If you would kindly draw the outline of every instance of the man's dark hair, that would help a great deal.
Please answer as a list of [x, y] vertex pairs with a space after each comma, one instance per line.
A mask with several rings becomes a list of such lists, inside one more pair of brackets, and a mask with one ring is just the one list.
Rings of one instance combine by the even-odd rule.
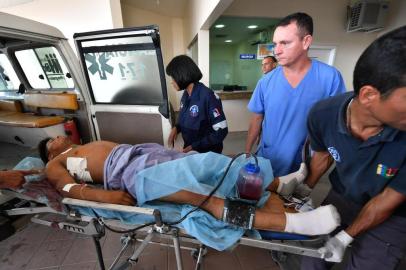
[[47, 142], [53, 138], [48, 137], [40, 141], [37, 148], [38, 148], [39, 154], [41, 159], [45, 164], [49, 161], [48, 158], [49, 153], [47, 147]]
[[313, 22], [312, 17], [305, 13], [298, 12], [298, 13], [291, 14], [282, 19], [276, 26], [277, 27], [282, 26], [286, 26], [294, 22], [296, 22], [297, 28], [298, 26], [299, 33], [301, 37], [302, 38], [307, 35], [313, 35]]
[[274, 63], [277, 63], [277, 61], [275, 57], [274, 56], [268, 55], [269, 56], [265, 56], [264, 59], [271, 58]]
[[381, 96], [385, 97], [389, 96], [392, 91], [398, 88], [406, 86], [406, 26], [403, 26], [392, 31], [376, 39], [361, 55], [356, 64], [353, 75], [353, 80], [354, 92], [356, 96], [358, 95], [360, 90], [363, 86], [368, 85], [375, 87], [381, 94]]
[[180, 55], [173, 58], [167, 66], [166, 71], [167, 75], [171, 76], [178, 85], [180, 89], [185, 89], [190, 83], [194, 83], [198, 82], [202, 78], [202, 74], [200, 70], [193, 60], [189, 57], [185, 55]]

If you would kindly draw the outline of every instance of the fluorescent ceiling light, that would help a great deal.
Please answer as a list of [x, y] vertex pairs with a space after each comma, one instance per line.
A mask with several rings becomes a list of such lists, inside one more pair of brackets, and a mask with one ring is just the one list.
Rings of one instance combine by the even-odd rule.
[[226, 43], [231, 43], [233, 41], [231, 40], [225, 40]]
[[223, 24], [219, 24], [215, 25], [215, 28], [223, 28], [226, 26]]
[[259, 26], [257, 25], [250, 25], [246, 28], [253, 29], [255, 29]]

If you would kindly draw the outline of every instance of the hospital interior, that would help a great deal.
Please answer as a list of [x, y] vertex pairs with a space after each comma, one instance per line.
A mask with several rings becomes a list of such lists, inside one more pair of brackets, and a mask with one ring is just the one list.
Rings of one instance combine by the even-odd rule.
[[[61, 197], [56, 190], [52, 191], [59, 200], [56, 209], [44, 195], [51, 186], [46, 180], [45, 170], [37, 147], [39, 142], [47, 137], [68, 136], [75, 145], [104, 141], [130, 145], [155, 143], [181, 152], [184, 147], [182, 136], [178, 134], [173, 144], [168, 143], [172, 129], [181, 118], [183, 89], [179, 92], [165, 69], [177, 55], [188, 55], [202, 72], [201, 83], [208, 87], [221, 101], [223, 111], [209, 111], [215, 118], [224, 112], [228, 132], [223, 141], [221, 161], [230, 161], [236, 154], [245, 153], [252, 112], [247, 108], [258, 82], [264, 76], [261, 66], [265, 57], [274, 54], [274, 35], [277, 25], [286, 15], [302, 11], [313, 18], [313, 40], [307, 52], [309, 58], [334, 67], [340, 72], [346, 91], [353, 90], [353, 71], [358, 58], [373, 41], [393, 30], [406, 25], [406, 0], [162, 0], [12, 0], [0, 2], [0, 171], [42, 169], [37, 178], [43, 185], [33, 183], [25, 192], [0, 186], [0, 269], [42, 270], [93, 269], [230, 269], [281, 270], [300, 269], [301, 257], [325, 258], [319, 251], [329, 236], [273, 236], [269, 240], [257, 230], [251, 230], [252, 221], [243, 220], [244, 226], [210, 229], [206, 232], [188, 232], [207, 227], [205, 221], [181, 226], [167, 225], [165, 209], [185, 212], [191, 205], [178, 210], [176, 205], [165, 206], [158, 203], [147, 204], [146, 208], [113, 205]], [[334, 165], [322, 177], [309, 196], [314, 207], [319, 207], [331, 188], [328, 176]], [[221, 223], [210, 214], [198, 209], [193, 217]], [[402, 259], [395, 269], [406, 269], [406, 256]], [[313, 153], [303, 145], [303, 161]], [[78, 193], [81, 198], [87, 184], [81, 183]], [[201, 165], [216, 168], [215, 159]], [[222, 235], [236, 240], [216, 240], [216, 235]], [[332, 269], [344, 269], [344, 263], [336, 263]], [[289, 203], [306, 204], [293, 198]], [[252, 151], [259, 147], [259, 140], [253, 144]], [[99, 217], [104, 212], [113, 213], [108, 217]], [[127, 217], [137, 221], [131, 224], [125, 221]], [[207, 196], [209, 185], [202, 184]], [[253, 208], [244, 204], [244, 210]], [[152, 223], [140, 229], [144, 223]], [[360, 18], [365, 21], [353, 23]]]

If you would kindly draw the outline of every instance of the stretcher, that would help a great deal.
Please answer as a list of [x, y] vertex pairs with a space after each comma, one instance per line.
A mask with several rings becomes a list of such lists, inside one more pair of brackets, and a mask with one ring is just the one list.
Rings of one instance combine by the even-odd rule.
[[[181, 249], [190, 250], [192, 255], [196, 260], [195, 269], [200, 269], [207, 247], [197, 239], [189, 235], [183, 230], [177, 227], [167, 225], [163, 222], [160, 210], [154, 209], [103, 203], [66, 198], [62, 198], [62, 208], [56, 209], [25, 194], [9, 190], [1, 190], [2, 194], [10, 195], [29, 202], [29, 206], [12, 208], [4, 211], [8, 216], [32, 214], [31, 222], [55, 228], [93, 237], [99, 265], [101, 269], [128, 269], [133, 265], [137, 264], [140, 255], [149, 244], [158, 244], [173, 247], [175, 252], [177, 270], [184, 270], [182, 260]], [[326, 255], [318, 253], [318, 248], [322, 247], [326, 240], [326, 236], [312, 237], [266, 231], [260, 232], [262, 239], [257, 239], [244, 235], [234, 246], [241, 245], [296, 254], [306, 256], [321, 258]], [[128, 225], [118, 220], [106, 218], [99, 216], [94, 211], [94, 215], [82, 215], [80, 208], [100, 209], [147, 215], [152, 216], [154, 221], [146, 224], [136, 224]], [[107, 229], [122, 234], [121, 240], [122, 248], [118, 253], [110, 266], [106, 267], [104, 263], [100, 240], [104, 236]], [[127, 249], [134, 245], [136, 247], [132, 255], [122, 262], [121, 258]], [[170, 239], [171, 244], [160, 242], [164, 239]]]

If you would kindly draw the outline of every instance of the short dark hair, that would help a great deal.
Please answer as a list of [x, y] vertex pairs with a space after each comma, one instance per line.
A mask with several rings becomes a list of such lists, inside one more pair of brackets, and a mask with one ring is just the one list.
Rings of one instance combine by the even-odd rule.
[[202, 78], [202, 74], [199, 68], [191, 58], [185, 55], [180, 55], [173, 58], [167, 66], [166, 71], [167, 75], [171, 76], [176, 83], [180, 89], [185, 89], [190, 83], [194, 83], [198, 82]]
[[37, 147], [38, 149], [39, 154], [41, 159], [45, 164], [49, 161], [48, 157], [49, 153], [47, 147], [47, 142], [53, 138], [48, 137], [40, 141]]
[[264, 59], [271, 58], [274, 63], [277, 63], [277, 59], [273, 56], [270, 55], [266, 56], [265, 55]]
[[283, 18], [276, 26], [277, 27], [282, 26], [286, 26], [294, 22], [296, 22], [297, 28], [298, 26], [299, 33], [302, 38], [307, 35], [313, 35], [313, 22], [312, 17], [305, 13], [299, 12], [297, 12], [289, 15]]
[[376, 39], [361, 55], [356, 64], [353, 75], [353, 80], [354, 92], [357, 97], [361, 88], [366, 85], [369, 85], [374, 87], [385, 97], [389, 96], [392, 91], [398, 88], [406, 86], [406, 26], [403, 26], [392, 31]]

